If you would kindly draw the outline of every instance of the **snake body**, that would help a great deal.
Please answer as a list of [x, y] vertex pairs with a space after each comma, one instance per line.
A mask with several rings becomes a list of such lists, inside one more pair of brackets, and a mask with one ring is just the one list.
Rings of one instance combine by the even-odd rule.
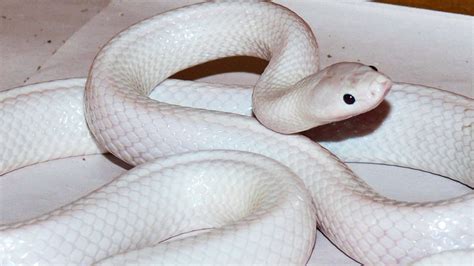
[[[56, 263], [183, 262], [304, 263], [311, 251], [315, 224], [339, 247], [350, 256], [365, 264], [405, 264], [430, 254], [453, 249], [474, 248], [473, 221], [474, 193], [436, 202], [416, 203], [401, 202], [385, 198], [369, 187], [329, 151], [304, 136], [279, 134], [309, 129], [306, 117], [317, 121], [313, 126], [340, 120], [368, 111], [379, 105], [390, 84], [384, 76], [358, 64], [343, 64], [319, 71], [316, 41], [306, 24], [293, 13], [277, 5], [259, 2], [243, 3], [220, 2], [191, 6], [157, 16], [133, 26], [110, 41], [96, 57], [88, 79], [84, 98], [84, 80], [77, 79], [38, 84], [0, 93], [0, 117], [6, 126], [0, 131], [2, 150], [0, 173], [51, 159], [109, 151], [128, 163], [140, 166], [94, 193], [58, 210], [27, 222], [3, 226], [0, 232], [1, 261], [7, 263], [31, 262]], [[395, 84], [387, 98], [391, 110], [377, 127], [362, 128], [362, 132], [338, 133], [335, 124], [324, 125], [315, 137], [328, 140], [322, 144], [344, 160], [379, 162], [417, 168], [448, 176], [472, 187], [474, 181], [472, 174], [473, 147], [472, 126], [474, 117], [471, 99], [425, 87], [406, 84]], [[242, 54], [270, 59], [270, 63], [253, 91], [222, 85], [226, 90], [219, 92], [214, 85], [169, 80], [162, 83], [151, 95], [157, 102], [148, 98], [154, 86], [181, 69], [216, 58]], [[236, 199], [221, 209], [212, 204], [226, 202], [212, 197], [200, 200], [211, 205], [189, 203], [196, 211], [175, 211], [182, 217], [174, 218], [173, 212], [187, 197], [176, 189], [185, 183], [189, 191], [221, 187], [249, 187], [254, 193], [242, 193], [245, 200]], [[162, 245], [157, 244], [174, 235], [202, 228], [217, 228], [199, 236]], [[217, 182], [215, 177], [227, 174], [230, 168], [243, 173], [255, 172], [264, 178], [227, 178]], [[193, 183], [188, 173], [195, 171], [200, 164], [216, 167], [208, 179], [204, 173]], [[311, 89], [286, 92], [313, 83], [332, 89], [311, 98]], [[353, 94], [362, 104], [349, 110], [342, 100], [340, 92]], [[177, 89], [192, 88], [195, 101], [172, 98]], [[311, 99], [319, 99], [314, 110], [325, 110], [323, 114], [291, 109], [294, 104], [312, 108]], [[363, 119], [356, 117], [337, 125], [352, 128]], [[352, 91], [334, 87], [345, 82], [354, 85]], [[269, 244], [257, 252], [253, 245], [256, 240]], [[340, 68], [350, 69], [349, 74], [338, 80]], [[205, 99], [211, 92], [224, 101]], [[277, 110], [276, 121], [269, 117], [268, 110]], [[161, 194], [169, 201], [162, 203], [154, 194]], [[155, 212], [149, 210], [154, 203], [162, 207]], [[211, 211], [219, 219], [204, 218]], [[183, 197], [182, 201], [172, 199], [174, 193]], [[315, 204], [314, 212], [306, 188]], [[290, 116], [281, 110], [282, 101]], [[410, 113], [421, 106], [424, 112]], [[201, 185], [210, 178], [212, 186]], [[225, 212], [234, 207], [239, 210], [231, 213]], [[178, 175], [176, 186], [170, 181]], [[361, 87], [376, 88], [364, 92]], [[253, 111], [259, 121], [249, 115]], [[303, 181], [305, 190], [295, 176]], [[346, 139], [344, 134], [356, 135]], [[232, 236], [229, 231], [241, 232]]]

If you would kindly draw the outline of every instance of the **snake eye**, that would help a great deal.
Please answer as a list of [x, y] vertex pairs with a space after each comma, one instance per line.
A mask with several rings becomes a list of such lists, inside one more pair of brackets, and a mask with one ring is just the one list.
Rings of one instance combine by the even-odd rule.
[[355, 102], [355, 99], [353, 95], [349, 94], [344, 94], [343, 99], [346, 104], [351, 105]]
[[371, 65], [369, 67], [373, 69], [373, 70], [378, 72], [378, 70], [375, 66]]

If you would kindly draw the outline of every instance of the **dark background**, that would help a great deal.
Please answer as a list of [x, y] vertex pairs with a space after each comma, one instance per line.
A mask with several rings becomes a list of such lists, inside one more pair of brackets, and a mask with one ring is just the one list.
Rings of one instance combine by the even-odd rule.
[[373, 1], [376, 2], [399, 5], [429, 9], [447, 12], [458, 13], [469, 15], [474, 15], [474, 0], [382, 0], [378, 1]]

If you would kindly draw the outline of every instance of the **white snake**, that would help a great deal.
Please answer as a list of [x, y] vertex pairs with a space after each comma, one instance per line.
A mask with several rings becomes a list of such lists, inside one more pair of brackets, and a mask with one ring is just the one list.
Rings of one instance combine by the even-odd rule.
[[[312, 250], [316, 223], [329, 239], [350, 256], [365, 264], [405, 264], [434, 253], [456, 249], [474, 248], [473, 222], [474, 192], [444, 201], [421, 203], [398, 202], [379, 195], [325, 149], [303, 136], [280, 134], [266, 128], [249, 115], [250, 91], [233, 86], [204, 84], [167, 80], [151, 95], [162, 102], [149, 99], [148, 95], [154, 86], [179, 70], [213, 59], [235, 55], [249, 55], [271, 60], [253, 92], [253, 110], [260, 121], [273, 130], [289, 133], [340, 120], [371, 110], [379, 105], [391, 83], [385, 76], [365, 66], [351, 63], [338, 64], [318, 72], [318, 58], [316, 42], [308, 26], [292, 12], [275, 4], [256, 2], [218, 2], [191, 6], [163, 14], [140, 23], [119, 34], [106, 45], [95, 59], [89, 75], [83, 100], [84, 80], [76, 79], [37, 84], [0, 93], [1, 149], [0, 175], [30, 164], [58, 158], [104, 152], [95, 142], [85, 124], [84, 111], [90, 128], [100, 145], [123, 160], [134, 165], [142, 164], [101, 189], [69, 205], [30, 221], [0, 227], [0, 263], [89, 264], [96, 262], [109, 263], [229, 263], [304, 264]], [[473, 136], [472, 127], [474, 119], [472, 99], [422, 86], [395, 84], [387, 98], [391, 110], [379, 108], [371, 112], [373, 117], [385, 119], [375, 127], [364, 116], [324, 126], [317, 133], [320, 139], [331, 139], [321, 143], [344, 160], [386, 163], [416, 168], [444, 175], [472, 187]], [[189, 238], [157, 244], [173, 236], [201, 228], [215, 228], [208, 232]], [[185, 87], [194, 88], [183, 100], [173, 96]], [[350, 94], [357, 101], [353, 104], [346, 104], [344, 94]], [[216, 109], [225, 113], [189, 107]], [[342, 131], [346, 127], [355, 131]]]

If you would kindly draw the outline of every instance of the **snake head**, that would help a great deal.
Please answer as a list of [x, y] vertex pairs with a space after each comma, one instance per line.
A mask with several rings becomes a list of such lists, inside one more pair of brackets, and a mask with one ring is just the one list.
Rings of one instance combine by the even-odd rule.
[[266, 127], [283, 134], [290, 134], [299, 132], [322, 125], [346, 119], [372, 110], [380, 104], [391, 88], [392, 82], [389, 78], [372, 67], [358, 63], [351, 63], [345, 62], [332, 65], [314, 74], [308, 76], [299, 81], [283, 94], [278, 94], [274, 98], [264, 95], [260, 97], [254, 92], [253, 106], [257, 119]]
[[313, 94], [311, 98], [315, 107], [314, 119], [319, 120], [319, 125], [325, 124], [342, 120], [370, 111], [380, 104], [388, 93], [392, 85], [392, 81], [385, 75], [377, 71], [376, 67], [364, 65], [359, 63], [344, 62], [331, 65], [316, 74], [318, 82], [313, 89]]

